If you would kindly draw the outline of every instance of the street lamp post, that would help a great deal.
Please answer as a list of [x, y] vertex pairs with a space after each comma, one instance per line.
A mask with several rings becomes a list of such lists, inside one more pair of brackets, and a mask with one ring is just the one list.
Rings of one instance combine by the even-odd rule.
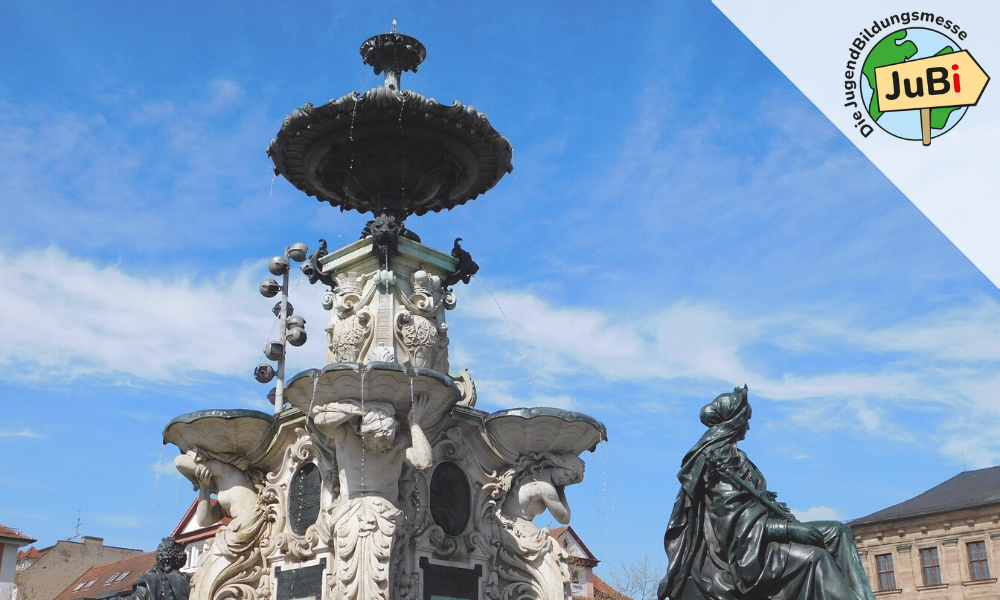
[[264, 354], [267, 359], [277, 362], [277, 370], [268, 363], [263, 363], [257, 366], [254, 372], [255, 379], [263, 384], [277, 378], [273, 401], [276, 415], [280, 412], [284, 404], [283, 400], [286, 352], [287, 344], [298, 347], [306, 342], [305, 319], [300, 316], [294, 316], [294, 307], [288, 302], [289, 282], [289, 261], [304, 262], [308, 249], [304, 243], [297, 243], [285, 248], [283, 255], [273, 257], [268, 264], [268, 269], [272, 275], [281, 277], [281, 284], [271, 278], [266, 278], [260, 283], [259, 292], [268, 299], [281, 294], [280, 300], [272, 310], [279, 319], [280, 323], [278, 341], [270, 341], [265, 345]]

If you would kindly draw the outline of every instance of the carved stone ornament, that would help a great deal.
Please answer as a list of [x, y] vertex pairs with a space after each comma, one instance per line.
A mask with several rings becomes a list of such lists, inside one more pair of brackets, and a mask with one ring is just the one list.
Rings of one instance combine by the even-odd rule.
[[[227, 516], [232, 521], [220, 527], [200, 562], [192, 580], [191, 600], [211, 600], [243, 598], [254, 599], [266, 594], [269, 582], [266, 576], [264, 549], [270, 544], [275, 521], [267, 505], [266, 495], [262, 494], [261, 474], [253, 469], [243, 469], [228, 462], [224, 458], [196, 448], [178, 456], [174, 462], [179, 472], [193, 482], [199, 492], [197, 516], [199, 526], [207, 527]], [[212, 493], [216, 493], [216, 502], [212, 502]]]
[[493, 591], [501, 598], [537, 598], [543, 600], [562, 600], [569, 595], [569, 581], [568, 554], [550, 534], [547, 529], [538, 528], [531, 519], [547, 509], [558, 522], [569, 523], [570, 511], [564, 492], [565, 486], [583, 481], [584, 462], [572, 454], [549, 453], [522, 457], [516, 464], [501, 475], [499, 484], [491, 490], [497, 498], [494, 516], [500, 527], [501, 546], [493, 566]]
[[500, 411], [490, 414], [486, 419], [486, 427], [491, 439], [500, 447], [517, 456], [548, 453], [567, 453], [578, 455], [587, 450], [591, 451], [603, 440], [607, 440], [606, 429], [602, 423], [585, 414], [548, 407], [535, 407]]
[[310, 369], [297, 374], [286, 383], [285, 400], [305, 414], [312, 414], [314, 407], [329, 403], [348, 401], [380, 401], [391, 405], [398, 420], [405, 421], [415, 396], [422, 394], [428, 398], [428, 410], [421, 415], [420, 425], [429, 427], [440, 421], [455, 405], [461, 396], [461, 392], [450, 378], [438, 372], [420, 368], [408, 369], [396, 363], [341, 363], [328, 365], [322, 369]]

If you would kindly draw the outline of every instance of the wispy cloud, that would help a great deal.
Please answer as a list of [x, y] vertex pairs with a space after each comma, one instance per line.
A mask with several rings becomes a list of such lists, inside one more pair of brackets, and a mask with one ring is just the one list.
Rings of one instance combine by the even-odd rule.
[[798, 520], [803, 522], [814, 521], [841, 521], [844, 519], [837, 510], [823, 505], [811, 507], [805, 510], [800, 510], [792, 509], [791, 511]]
[[9, 248], [51, 243], [119, 255], [142, 256], [158, 261], [162, 254], [176, 255], [190, 249], [229, 247], [263, 224], [258, 215], [270, 213], [272, 223], [282, 217], [268, 202], [267, 186], [271, 179], [260, 144], [272, 135], [273, 119], [265, 119], [262, 103], [244, 104], [244, 89], [234, 81], [216, 78], [188, 97], [138, 98], [131, 94], [106, 99], [104, 103], [46, 112], [0, 102], [0, 201], [4, 205], [7, 228], [0, 238]]
[[[117, 265], [104, 266], [73, 256], [55, 247], [13, 256], [0, 251], [0, 300], [7, 308], [0, 316], [0, 325], [7, 333], [0, 349], [0, 364], [5, 365], [2, 378], [23, 380], [56, 377], [61, 381], [88, 374], [118, 378], [132, 376], [155, 382], [187, 383], [205, 375], [247, 375], [254, 365], [274, 320], [268, 309], [271, 304], [256, 293], [257, 278], [262, 270], [257, 264], [212, 279], [194, 280], [183, 278], [165, 279], [127, 274]], [[314, 302], [303, 302], [302, 311], [318, 328], [326, 317]], [[322, 353], [321, 342], [310, 345], [313, 355]], [[306, 286], [299, 293], [314, 292]]]
[[0, 430], [0, 438], [40, 438], [43, 437], [31, 429], [27, 428], [19, 430]]
[[[748, 383], [752, 394], [783, 403], [791, 419], [803, 426], [846, 427], [902, 442], [919, 443], [926, 432], [945, 454], [956, 458], [963, 454], [977, 466], [991, 464], [1000, 458], [1000, 406], [995, 390], [1000, 383], [999, 305], [991, 299], [926, 314], [889, 326], [869, 327], [845, 317], [786, 312], [756, 317], [738, 316], [720, 306], [682, 301], [650, 314], [616, 313], [583, 307], [556, 306], [530, 293], [501, 293], [496, 295], [526, 356], [533, 382], [544, 395], [570, 397], [589, 377], [623, 383], [692, 382], [709, 391], [722, 385]], [[486, 323], [485, 331], [500, 343], [509, 343], [510, 332], [489, 297], [473, 296], [460, 304], [463, 317]], [[936, 415], [927, 429], [915, 431], [904, 416], [915, 411]], [[489, 382], [499, 403], [514, 402], [505, 388]]]

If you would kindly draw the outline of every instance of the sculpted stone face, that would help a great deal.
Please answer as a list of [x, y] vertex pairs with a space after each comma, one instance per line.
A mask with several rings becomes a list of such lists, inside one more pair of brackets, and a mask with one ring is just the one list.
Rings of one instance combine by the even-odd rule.
[[374, 409], [365, 413], [361, 420], [360, 431], [365, 447], [379, 453], [386, 453], [393, 447], [398, 427], [395, 417], [387, 412], [379, 409]]
[[551, 475], [553, 485], [558, 486], [565, 486], [575, 484], [581, 482], [583, 479], [583, 468], [578, 469], [561, 467], [562, 468], [553, 468]]

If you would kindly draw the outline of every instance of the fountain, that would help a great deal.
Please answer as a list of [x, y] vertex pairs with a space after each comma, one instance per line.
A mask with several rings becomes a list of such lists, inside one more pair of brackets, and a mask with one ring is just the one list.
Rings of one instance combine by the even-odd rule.
[[[407, 217], [452, 208], [480, 196], [511, 171], [512, 147], [475, 108], [457, 102], [448, 106], [399, 87], [402, 72], [415, 71], [427, 54], [421, 42], [394, 31], [365, 40], [360, 55], [386, 82], [362, 94], [353, 92], [319, 107], [308, 105], [289, 114], [268, 149], [276, 171], [304, 193], [342, 209], [373, 213], [358, 241], [331, 252], [324, 241], [307, 258], [305, 245], [294, 244], [268, 265], [282, 283], [267, 278], [260, 286], [265, 297], [282, 296], [274, 311], [281, 321], [279, 341], [269, 343], [264, 353], [278, 365], [262, 364], [254, 373], [260, 382], [277, 381], [271, 396], [276, 414], [244, 410], [210, 410], [179, 416], [165, 427], [163, 439], [181, 449], [174, 464], [199, 492], [198, 521], [205, 526], [229, 516], [193, 577], [192, 599], [430, 600], [435, 597], [475, 600], [563, 600], [569, 596], [568, 555], [533, 519], [546, 510], [561, 524], [571, 519], [564, 487], [583, 481], [584, 462], [578, 456], [607, 438], [603, 424], [586, 415], [552, 408], [526, 408], [487, 413], [476, 408], [476, 385], [467, 370], [451, 374], [445, 313], [456, 306], [455, 284], [469, 282], [479, 268], [457, 239], [449, 255], [421, 244], [418, 236], [403, 225]], [[310, 282], [326, 284], [322, 306], [333, 313], [326, 331], [326, 365], [284, 379], [285, 349], [305, 342], [305, 322], [287, 302], [289, 261], [299, 261]]]

